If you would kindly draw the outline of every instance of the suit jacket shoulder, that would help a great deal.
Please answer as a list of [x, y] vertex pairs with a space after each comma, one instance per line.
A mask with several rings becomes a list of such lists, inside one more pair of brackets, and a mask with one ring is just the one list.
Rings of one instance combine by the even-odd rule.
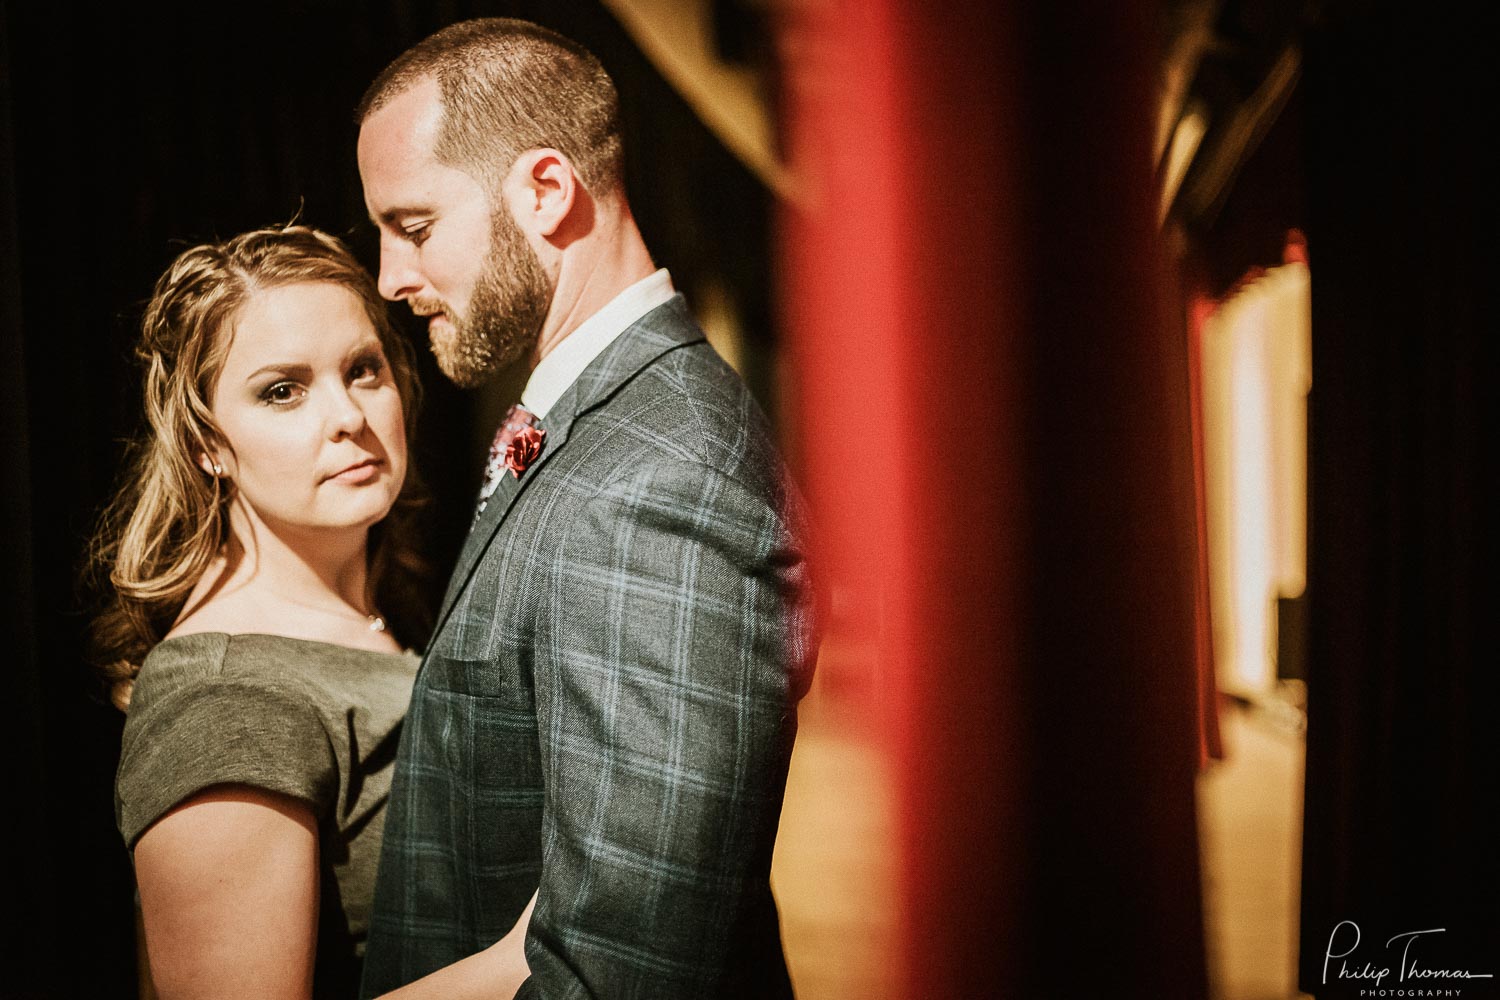
[[[571, 433], [581, 442], [588, 438], [588, 460], [613, 466], [596, 480], [601, 486], [621, 476], [637, 474], [643, 464], [658, 462], [696, 463], [733, 480], [749, 492], [767, 498], [778, 508], [783, 505], [788, 478], [766, 415], [738, 374], [708, 344], [679, 298], [653, 312], [635, 328], [621, 336], [635, 340], [619, 346], [624, 357], [665, 343], [672, 345], [607, 392], [597, 406], [582, 410]], [[585, 380], [580, 380], [581, 397], [598, 391]], [[598, 375], [606, 380], [612, 368], [607, 362]]]

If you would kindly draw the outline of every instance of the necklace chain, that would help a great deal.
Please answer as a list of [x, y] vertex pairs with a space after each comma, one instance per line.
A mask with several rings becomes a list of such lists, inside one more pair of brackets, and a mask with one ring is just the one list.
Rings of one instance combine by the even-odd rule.
[[[281, 600], [300, 608], [329, 616], [348, 620], [349, 616], [334, 610], [304, 603], [282, 595]], [[385, 619], [378, 611], [367, 613], [354, 611], [355, 614], [359, 614], [367, 624], [370, 631], [375, 632], [384, 632], [388, 628]]]

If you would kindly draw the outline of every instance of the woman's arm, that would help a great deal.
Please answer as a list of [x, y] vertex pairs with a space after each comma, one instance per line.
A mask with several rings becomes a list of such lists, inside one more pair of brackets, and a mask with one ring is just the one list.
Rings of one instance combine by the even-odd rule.
[[436, 971], [421, 979], [393, 992], [385, 994], [379, 1000], [507, 1000], [511, 1000], [530, 974], [524, 951], [525, 938], [537, 897], [535, 892], [510, 932], [489, 948]]
[[318, 834], [313, 812], [298, 799], [243, 785], [219, 785], [192, 796], [162, 816], [137, 841], [134, 858], [151, 973], [161, 1000], [253, 996], [276, 1000], [305, 1000], [311, 996], [318, 921]]

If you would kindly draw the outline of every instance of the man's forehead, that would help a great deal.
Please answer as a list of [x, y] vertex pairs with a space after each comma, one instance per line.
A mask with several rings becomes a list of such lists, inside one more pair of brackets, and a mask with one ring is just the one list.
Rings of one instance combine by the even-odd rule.
[[432, 159], [443, 111], [439, 87], [435, 80], [427, 79], [414, 84], [397, 94], [368, 115], [361, 127], [358, 143], [358, 151], [361, 171], [365, 172], [372, 168], [411, 167]]

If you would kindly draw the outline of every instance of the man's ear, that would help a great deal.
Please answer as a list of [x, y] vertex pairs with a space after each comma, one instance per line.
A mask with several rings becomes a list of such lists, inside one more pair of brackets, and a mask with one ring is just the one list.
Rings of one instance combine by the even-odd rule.
[[572, 211], [582, 187], [571, 162], [565, 154], [550, 148], [528, 150], [518, 158], [509, 178], [512, 195], [512, 207], [523, 227], [544, 238], [554, 237]]

